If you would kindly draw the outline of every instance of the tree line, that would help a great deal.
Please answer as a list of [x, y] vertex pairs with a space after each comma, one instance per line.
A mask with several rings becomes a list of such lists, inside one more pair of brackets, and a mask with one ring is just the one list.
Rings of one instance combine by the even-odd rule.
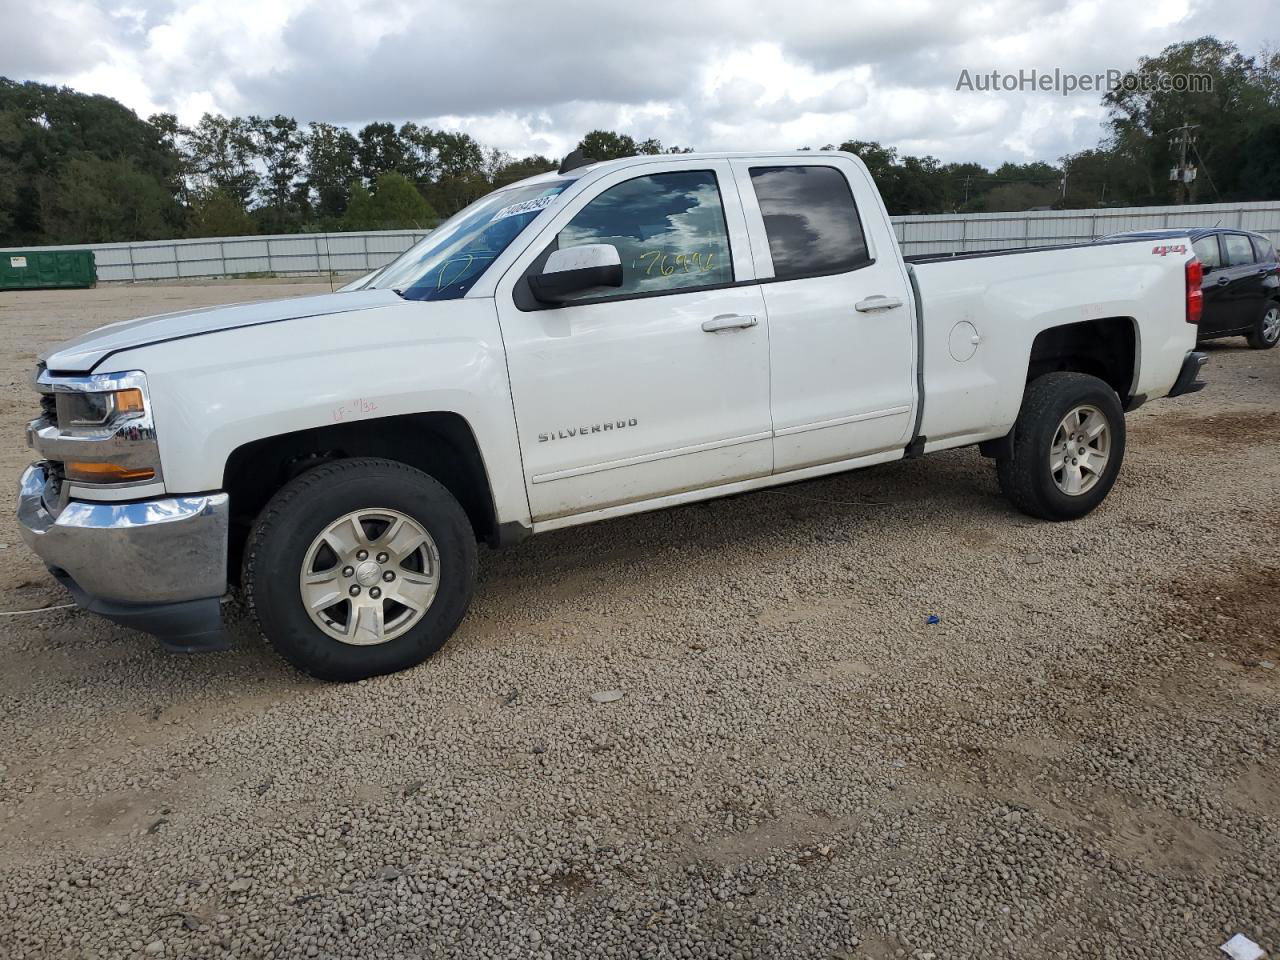
[[[483, 145], [468, 134], [409, 123], [371, 122], [354, 131], [322, 120], [303, 124], [286, 115], [235, 117], [208, 114], [189, 127], [169, 113], [143, 119], [113, 98], [0, 77], [0, 246], [430, 226], [495, 188], [556, 167], [558, 161], [539, 155], [519, 158]], [[860, 155], [874, 176], [891, 214], [996, 211], [1218, 201], [1280, 199], [1280, 54], [1248, 57], [1232, 44], [1207, 37], [1168, 47], [1157, 56], [1141, 58], [1131, 74], [1203, 73], [1213, 78], [1211, 91], [1165, 92], [1157, 84], [1124, 84], [1102, 97], [1108, 114], [1100, 144], [1055, 162], [1007, 163], [995, 167], [904, 154], [877, 141], [846, 139], [837, 147]], [[594, 130], [577, 145], [595, 159], [687, 151], [614, 131]], [[1168, 176], [1179, 149], [1196, 164], [1196, 180], [1174, 183]], [[1170, 138], [1185, 127], [1187, 142]]]

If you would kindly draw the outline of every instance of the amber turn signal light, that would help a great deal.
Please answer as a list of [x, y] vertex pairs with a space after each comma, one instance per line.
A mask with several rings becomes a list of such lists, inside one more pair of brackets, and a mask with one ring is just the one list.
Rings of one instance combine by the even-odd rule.
[[114, 391], [114, 407], [117, 414], [144, 413], [144, 405], [142, 391], [136, 387]]
[[130, 468], [110, 463], [99, 462], [67, 461], [64, 466], [65, 475], [69, 480], [93, 483], [111, 483], [144, 481], [153, 479], [156, 473], [152, 468]]

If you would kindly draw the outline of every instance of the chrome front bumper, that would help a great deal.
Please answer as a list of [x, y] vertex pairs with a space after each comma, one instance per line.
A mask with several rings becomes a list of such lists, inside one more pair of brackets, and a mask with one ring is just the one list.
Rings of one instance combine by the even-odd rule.
[[149, 607], [220, 598], [227, 588], [226, 571], [229, 525], [229, 496], [223, 493], [119, 503], [72, 501], [63, 502], [44, 462], [29, 466], [20, 480], [17, 515], [24, 540], [60, 579], [70, 579], [78, 589], [77, 600], [94, 610], [84, 599], [106, 601], [98, 606], [113, 609], [121, 605]]

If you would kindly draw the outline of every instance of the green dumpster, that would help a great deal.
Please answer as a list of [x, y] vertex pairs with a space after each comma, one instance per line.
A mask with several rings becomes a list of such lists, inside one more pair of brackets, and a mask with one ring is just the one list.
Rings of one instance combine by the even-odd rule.
[[92, 250], [35, 250], [0, 250], [0, 290], [56, 288], [79, 288], [92, 287], [97, 281], [95, 256]]

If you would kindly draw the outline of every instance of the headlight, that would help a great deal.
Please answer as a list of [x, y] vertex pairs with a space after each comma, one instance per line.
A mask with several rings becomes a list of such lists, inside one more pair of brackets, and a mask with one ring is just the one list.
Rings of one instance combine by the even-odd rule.
[[42, 403], [43, 417], [29, 425], [29, 442], [44, 458], [61, 465], [62, 475], [80, 487], [119, 488], [162, 481], [154, 422], [145, 375], [140, 370], [75, 377], [55, 377], [41, 370], [35, 385], [52, 403]]
[[56, 394], [56, 405], [58, 424], [63, 427], [84, 426], [100, 427], [114, 421], [142, 416], [144, 412], [143, 392], [138, 388], [127, 388], [105, 392], [69, 392]]

